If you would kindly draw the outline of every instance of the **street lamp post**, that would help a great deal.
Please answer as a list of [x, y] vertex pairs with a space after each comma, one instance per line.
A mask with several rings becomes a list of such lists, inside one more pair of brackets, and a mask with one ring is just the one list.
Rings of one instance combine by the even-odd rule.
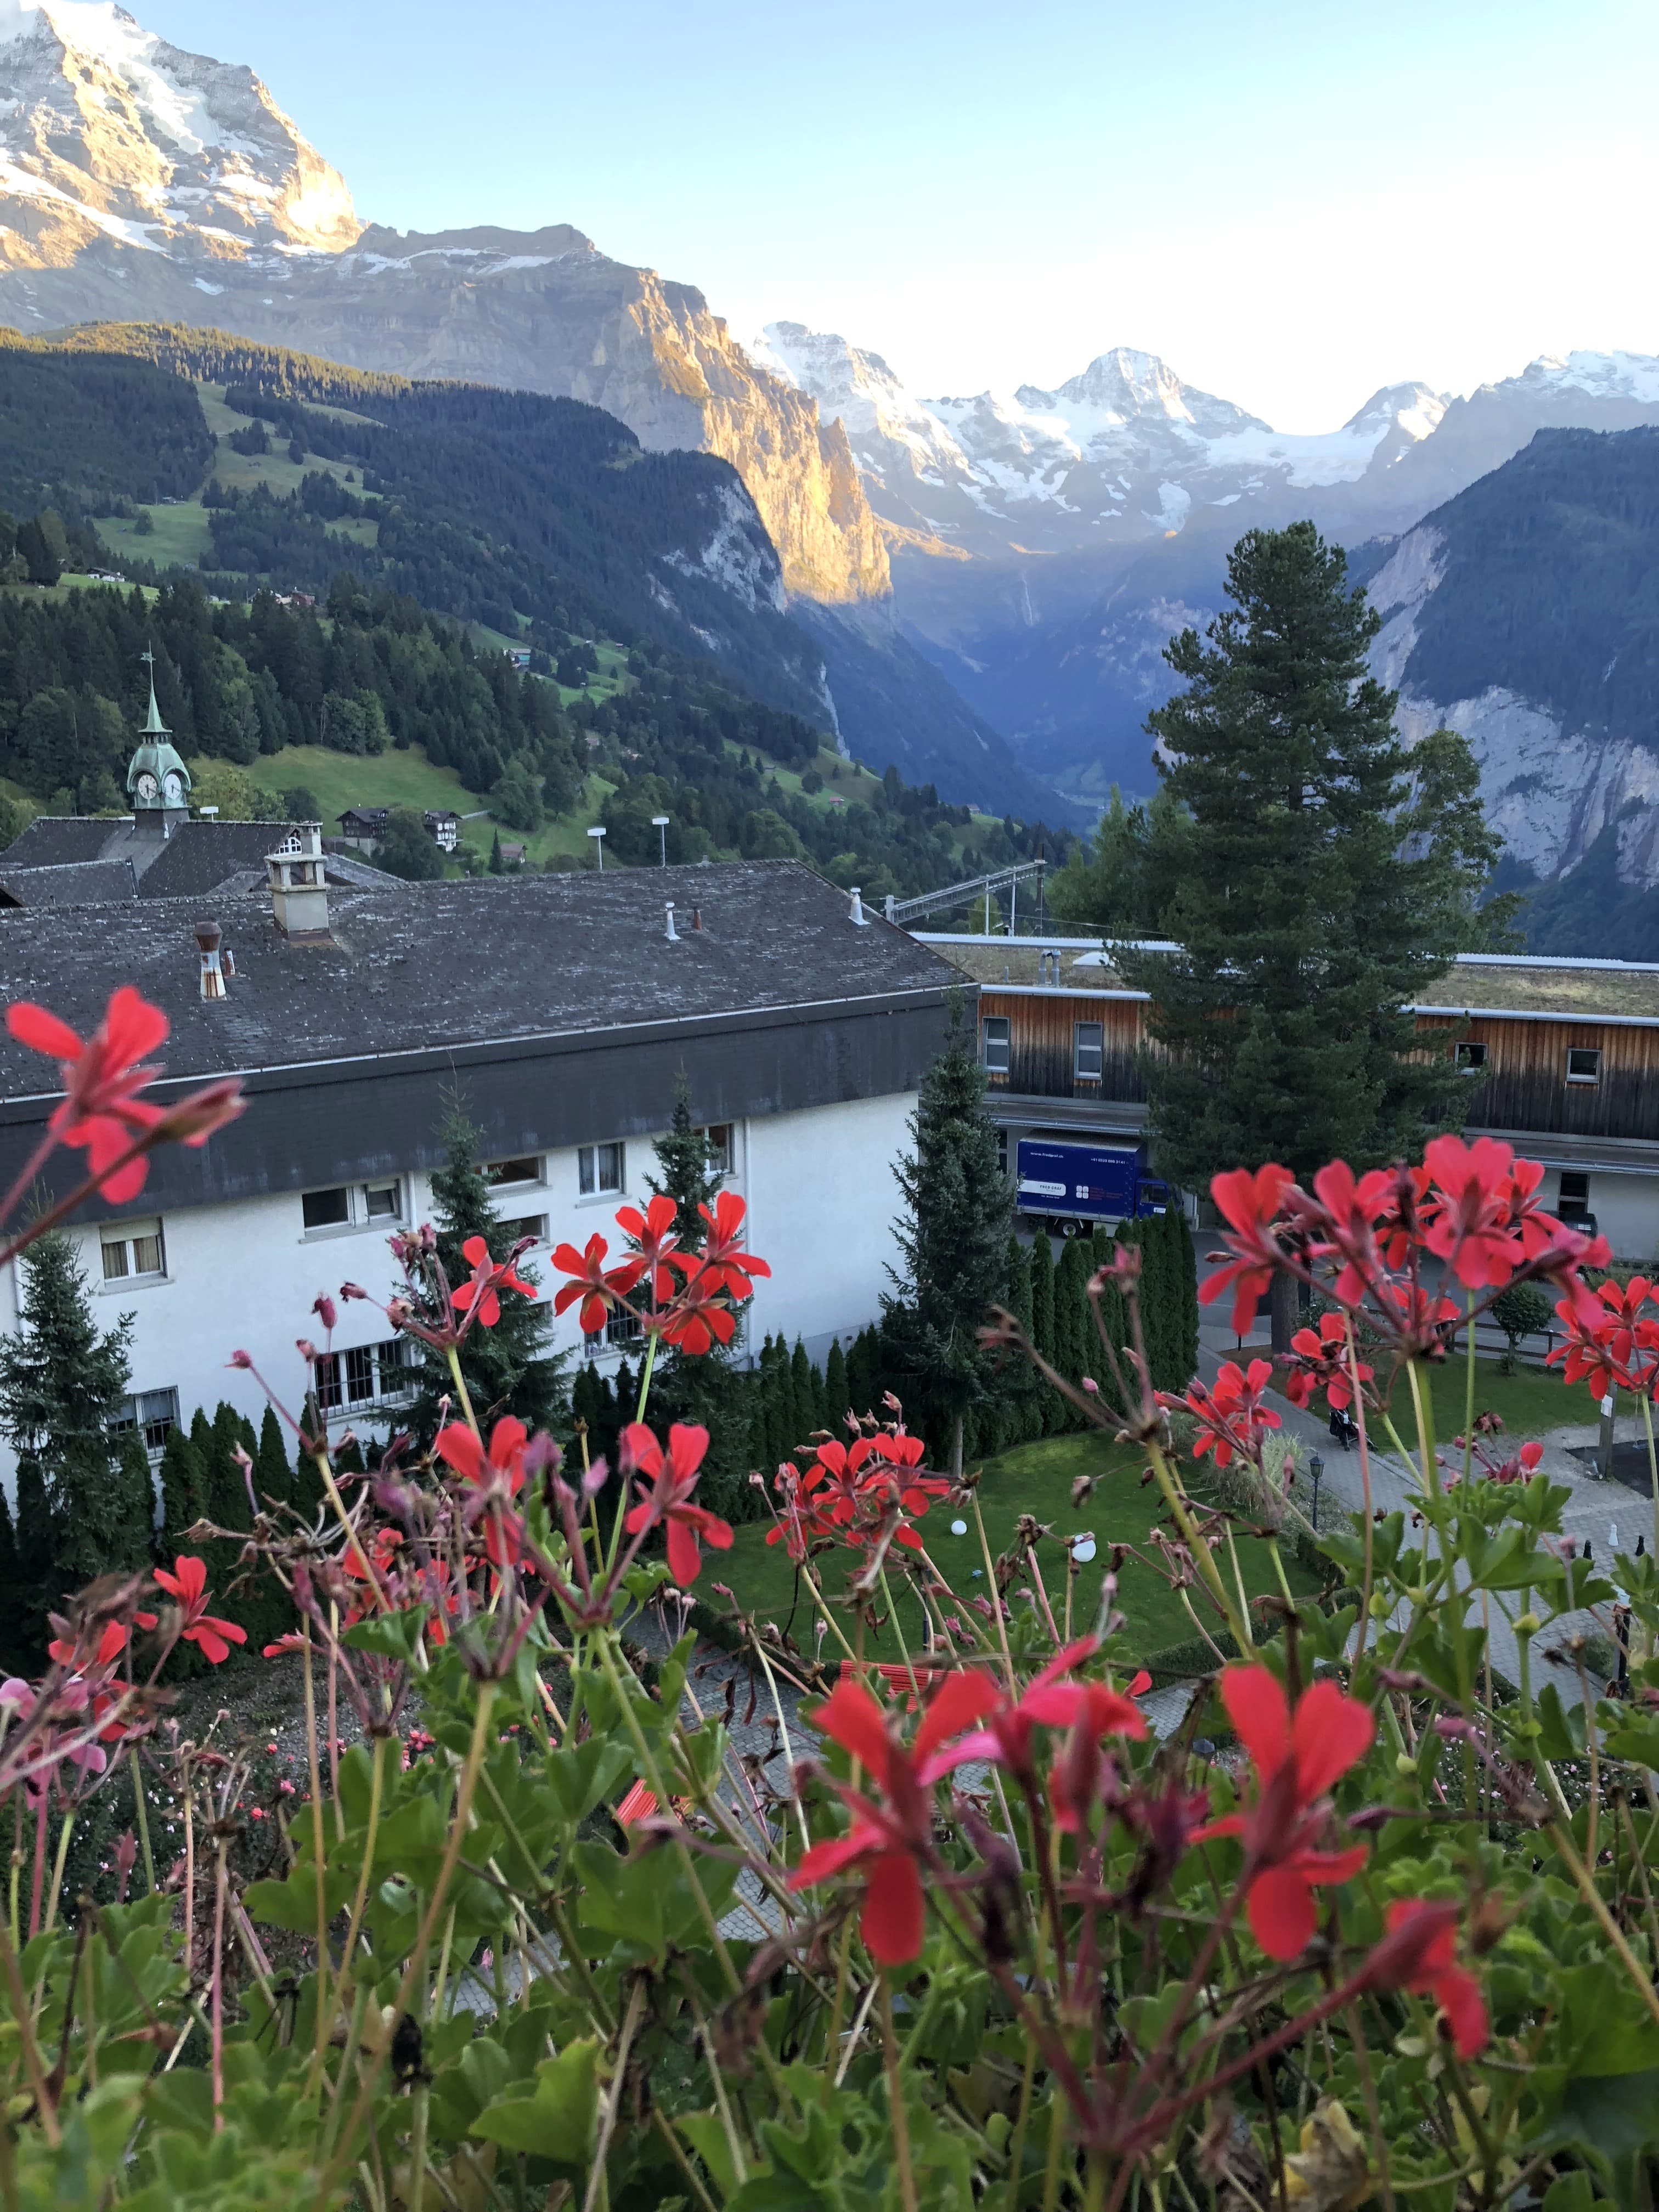
[[1321, 1455], [1316, 1452], [1310, 1455], [1309, 1468], [1312, 1489], [1312, 1524], [1314, 1532], [1317, 1534], [1319, 1527], [1319, 1490], [1324, 1470], [1324, 1464]]
[[660, 866], [666, 867], [665, 842], [665, 830], [672, 817], [665, 813], [651, 817], [653, 826], [659, 827], [661, 854]]
[[603, 841], [606, 834], [605, 828], [600, 824], [589, 828], [586, 834], [595, 841], [596, 856], [599, 872], [603, 872]]

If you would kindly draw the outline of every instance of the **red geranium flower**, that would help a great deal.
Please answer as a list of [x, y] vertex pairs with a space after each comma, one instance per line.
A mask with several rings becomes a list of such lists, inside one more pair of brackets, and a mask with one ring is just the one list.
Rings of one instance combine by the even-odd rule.
[[1455, 2049], [1465, 2059], [1477, 2054], [1488, 2040], [1490, 2023], [1477, 1977], [1455, 1962], [1455, 1936], [1461, 1909], [1456, 1903], [1402, 1899], [1389, 1905], [1386, 1913], [1387, 1936], [1372, 1958], [1373, 1984], [1431, 1996], [1443, 2010]]
[[459, 1312], [472, 1311], [480, 1326], [493, 1328], [500, 1318], [499, 1290], [508, 1289], [533, 1297], [535, 1285], [522, 1279], [516, 1272], [517, 1249], [502, 1262], [493, 1260], [485, 1238], [480, 1234], [466, 1239], [460, 1249], [474, 1272], [471, 1279], [451, 1292], [451, 1304]]
[[663, 1340], [690, 1356], [704, 1357], [715, 1342], [728, 1343], [735, 1334], [736, 1318], [730, 1306], [724, 1302], [717, 1288], [710, 1286], [707, 1278], [699, 1274], [686, 1285], [662, 1316], [659, 1325]]
[[1144, 1739], [1148, 1730], [1145, 1717], [1129, 1698], [1102, 1683], [1064, 1680], [1097, 1650], [1098, 1639], [1091, 1634], [1063, 1646], [1032, 1679], [1017, 1701], [1000, 1692], [982, 1729], [963, 1738], [950, 1754], [953, 1763], [980, 1759], [1005, 1766], [1027, 1785], [1036, 1779], [1031, 1735], [1037, 1725], [1065, 1729], [1080, 1726], [1097, 1738], [1109, 1733]]
[[[136, 1096], [161, 1073], [159, 1067], [143, 1064], [144, 1056], [166, 1039], [170, 1026], [165, 1015], [131, 985], [123, 985], [111, 995], [102, 1024], [85, 1042], [57, 1016], [30, 1002], [18, 1002], [7, 1008], [7, 1030], [16, 1041], [58, 1060], [65, 1095], [48, 1124], [64, 1142], [87, 1150], [89, 1172], [98, 1174], [162, 1118], [161, 1109]], [[118, 1204], [135, 1195], [144, 1183], [148, 1164], [142, 1156], [100, 1184], [101, 1194]]]
[[1368, 1856], [1365, 1845], [1332, 1852], [1316, 1848], [1316, 1839], [1329, 1823], [1328, 1791], [1364, 1755], [1376, 1732], [1370, 1709], [1346, 1695], [1333, 1680], [1317, 1681], [1304, 1694], [1291, 1714], [1284, 1686], [1265, 1665], [1230, 1666], [1220, 1677], [1222, 1699], [1255, 1769], [1257, 1790], [1252, 1806], [1209, 1824], [1194, 1840], [1238, 1835], [1244, 1844], [1248, 1914], [1257, 1942], [1269, 1957], [1285, 1961], [1298, 1956], [1316, 1929], [1314, 1887], [1350, 1879]]
[[[60, 1634], [47, 1644], [49, 1656], [57, 1663], [82, 1672], [90, 1668], [106, 1668], [125, 1646], [131, 1632], [125, 1624], [112, 1620], [106, 1623], [100, 1632], [95, 1648], [68, 1634]], [[57, 1616], [51, 1616], [55, 1626], [66, 1628], [68, 1624], [59, 1622]]]
[[1457, 1136], [1443, 1135], [1432, 1139], [1425, 1148], [1424, 1162], [1431, 1189], [1425, 1207], [1425, 1243], [1468, 1288], [1501, 1286], [1510, 1280], [1522, 1257], [1510, 1207], [1515, 1161], [1512, 1147], [1496, 1139], [1481, 1136], [1471, 1146]]
[[1256, 1455], [1262, 1434], [1282, 1425], [1282, 1417], [1262, 1402], [1273, 1374], [1272, 1362], [1256, 1358], [1245, 1371], [1231, 1360], [1221, 1364], [1212, 1389], [1195, 1382], [1183, 1396], [1159, 1394], [1159, 1404], [1171, 1407], [1185, 1407], [1197, 1419], [1201, 1431], [1192, 1448], [1195, 1460], [1212, 1451], [1218, 1468], [1225, 1468], [1235, 1455], [1251, 1460]]
[[708, 1230], [701, 1255], [676, 1254], [673, 1262], [690, 1275], [701, 1271], [704, 1286], [709, 1292], [723, 1291], [738, 1303], [752, 1295], [752, 1277], [770, 1278], [769, 1264], [739, 1248], [739, 1237], [746, 1212], [745, 1200], [729, 1190], [718, 1193], [713, 1210], [704, 1203], [698, 1207]]
[[555, 1313], [562, 1314], [573, 1304], [580, 1300], [580, 1326], [586, 1334], [601, 1330], [615, 1300], [631, 1292], [645, 1272], [644, 1261], [631, 1257], [608, 1269], [605, 1266], [609, 1244], [604, 1236], [595, 1231], [580, 1254], [569, 1243], [560, 1243], [552, 1255], [554, 1268], [575, 1279], [560, 1288], [554, 1298]]
[[666, 1304], [673, 1293], [673, 1276], [667, 1262], [678, 1247], [674, 1230], [678, 1214], [677, 1200], [665, 1194], [658, 1194], [651, 1199], [643, 1214], [632, 1206], [620, 1208], [615, 1215], [616, 1223], [635, 1243], [644, 1273], [649, 1276], [653, 1294], [659, 1304]]
[[627, 1425], [621, 1436], [619, 1452], [623, 1471], [641, 1473], [650, 1478], [651, 1487], [639, 1484], [640, 1502], [630, 1510], [624, 1524], [629, 1534], [665, 1522], [668, 1565], [676, 1583], [684, 1589], [695, 1581], [702, 1567], [699, 1540], [719, 1550], [729, 1549], [733, 1542], [732, 1528], [715, 1514], [690, 1502], [708, 1442], [708, 1431], [697, 1425], [672, 1425], [666, 1455], [648, 1427], [638, 1422]]
[[1234, 1333], [1243, 1335], [1253, 1319], [1258, 1301], [1268, 1290], [1283, 1253], [1272, 1227], [1295, 1180], [1288, 1170], [1270, 1163], [1252, 1172], [1242, 1168], [1213, 1176], [1210, 1188], [1216, 1206], [1231, 1227], [1224, 1243], [1234, 1258], [1199, 1288], [1202, 1303], [1214, 1303], [1231, 1285], [1234, 1291]]
[[434, 1445], [439, 1455], [465, 1481], [482, 1487], [492, 1479], [498, 1480], [511, 1496], [517, 1496], [525, 1480], [524, 1458], [528, 1437], [525, 1425], [512, 1416], [498, 1419], [491, 1433], [488, 1453], [471, 1428], [462, 1423], [450, 1423], [439, 1431]]
[[[181, 1639], [195, 1643], [211, 1663], [216, 1665], [228, 1656], [229, 1644], [246, 1642], [246, 1632], [240, 1626], [207, 1613], [206, 1566], [199, 1558], [179, 1554], [171, 1572], [158, 1567], [153, 1570], [153, 1580], [183, 1607], [185, 1617]], [[146, 1629], [155, 1626], [155, 1615], [141, 1614], [134, 1616]]]
[[[1285, 1384], [1285, 1394], [1297, 1407], [1305, 1407], [1316, 1395], [1322, 1390], [1332, 1410], [1345, 1408], [1352, 1404], [1353, 1394], [1346, 1340], [1347, 1324], [1340, 1314], [1327, 1313], [1320, 1316], [1317, 1328], [1300, 1328], [1291, 1337], [1291, 1354]], [[1374, 1370], [1366, 1363], [1358, 1362], [1357, 1371], [1361, 1382], [1372, 1380]]]
[[984, 1674], [967, 1671], [949, 1674], [929, 1702], [912, 1744], [905, 1747], [889, 1731], [882, 1709], [861, 1684], [846, 1676], [808, 1717], [863, 1764], [882, 1796], [879, 1803], [844, 1783], [833, 1785], [854, 1819], [848, 1835], [811, 1845], [788, 1878], [791, 1891], [808, 1887], [851, 1867], [862, 1872], [866, 1884], [860, 1931], [872, 1958], [884, 1966], [902, 1964], [915, 1957], [921, 1948], [924, 1891], [918, 1862], [932, 1862], [932, 1788], [954, 1760], [939, 1747], [995, 1705], [1000, 1693]]

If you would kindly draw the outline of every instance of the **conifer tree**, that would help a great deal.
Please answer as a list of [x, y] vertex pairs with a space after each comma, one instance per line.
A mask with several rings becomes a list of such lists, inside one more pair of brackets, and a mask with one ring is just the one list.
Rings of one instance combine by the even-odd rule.
[[159, 1540], [159, 1556], [168, 1563], [186, 1548], [185, 1532], [202, 1518], [206, 1507], [206, 1472], [190, 1432], [180, 1424], [170, 1431], [163, 1453], [160, 1473], [162, 1503], [162, 1522]]
[[[1031, 1344], [1052, 1364], [1056, 1363], [1055, 1274], [1051, 1245], [1045, 1231], [1039, 1227], [1030, 1247]], [[1050, 1385], [1040, 1379], [1036, 1386], [1039, 1412], [1038, 1433], [1054, 1433], [1060, 1425], [1060, 1402]]]
[[793, 1429], [791, 1445], [807, 1442], [813, 1430], [820, 1425], [812, 1364], [806, 1354], [803, 1340], [799, 1335], [791, 1361]]
[[[728, 1519], [751, 1517], [759, 1502], [746, 1480], [752, 1465], [750, 1422], [743, 1378], [731, 1348], [715, 1344], [703, 1356], [688, 1356], [674, 1346], [658, 1346], [647, 1418], [660, 1431], [674, 1421], [700, 1425], [709, 1432], [701, 1493], [706, 1504], [717, 1496], [723, 1503], [709, 1506]], [[712, 1203], [723, 1179], [717, 1156], [703, 1131], [693, 1122], [689, 1085], [683, 1072], [677, 1079], [669, 1128], [653, 1145], [659, 1173], [647, 1177], [652, 1194], [671, 1197], [676, 1205], [675, 1228], [684, 1250], [700, 1250], [707, 1230], [698, 1208]]]
[[280, 1419], [273, 1407], [267, 1406], [262, 1420], [257, 1452], [254, 1486], [262, 1510], [270, 1510], [293, 1502], [294, 1478]]
[[[1093, 1374], [1107, 1402], [1121, 1413], [1129, 1409], [1120, 1402], [1121, 1394], [1113, 1382], [1113, 1370], [1100, 1340], [1103, 1330], [1127, 1376], [1129, 1365], [1125, 1355], [1129, 1341], [1127, 1315], [1122, 1297], [1115, 1284], [1109, 1283], [1103, 1288], [1099, 1305], [1099, 1326], [1090, 1316], [1090, 1372]], [[1119, 1237], [1103, 1224], [1094, 1230], [1091, 1242], [1091, 1262], [1094, 1273], [1112, 1267], [1119, 1249]]]
[[[567, 1357], [550, 1352], [551, 1304], [509, 1291], [501, 1295], [499, 1318], [493, 1327], [474, 1326], [459, 1350], [460, 1366], [475, 1413], [486, 1429], [493, 1420], [510, 1413], [531, 1429], [564, 1429], [568, 1419], [568, 1394], [563, 1372]], [[493, 1259], [504, 1259], [515, 1240], [496, 1215], [480, 1158], [482, 1134], [456, 1100], [438, 1130], [444, 1157], [431, 1178], [439, 1258], [453, 1289], [471, 1273], [461, 1248], [471, 1237], [483, 1237]], [[428, 1440], [437, 1431], [441, 1398], [455, 1396], [447, 1355], [424, 1346], [418, 1393], [408, 1420], [419, 1436]], [[518, 1271], [528, 1282], [538, 1282], [536, 1271], [521, 1261]]]
[[12, 1513], [3, 1489], [0, 1486], [0, 1598], [4, 1601], [0, 1611], [0, 1662], [14, 1669], [31, 1662], [33, 1654], [25, 1650], [18, 1613], [20, 1579], [18, 1547]]
[[[1089, 1338], [1092, 1334], [1087, 1308], [1087, 1285], [1091, 1273], [1091, 1247], [1080, 1237], [1066, 1243], [1055, 1276], [1055, 1364], [1068, 1382], [1077, 1384], [1088, 1366]], [[1076, 1425], [1076, 1410], [1061, 1401], [1068, 1425]]]
[[850, 1410], [860, 1419], [871, 1413], [879, 1413], [883, 1373], [880, 1340], [873, 1324], [868, 1324], [856, 1337], [847, 1363]]
[[826, 1358], [824, 1374], [823, 1425], [839, 1439], [842, 1434], [842, 1425], [850, 1404], [848, 1369], [840, 1339], [832, 1340]]
[[985, 1073], [958, 995], [952, 994], [945, 1047], [924, 1075], [909, 1128], [915, 1148], [894, 1169], [904, 1204], [895, 1226], [902, 1266], [890, 1272], [895, 1291], [883, 1299], [883, 1337], [886, 1355], [901, 1384], [918, 1402], [907, 1404], [907, 1420], [959, 1474], [963, 1464], [965, 1415], [996, 1393], [996, 1373], [977, 1340], [993, 1307], [1004, 1302], [1006, 1236], [1012, 1219], [1012, 1196], [999, 1160], [995, 1126], [987, 1108]]
[[18, 1454], [15, 1479], [17, 1581], [11, 1593], [10, 1613], [19, 1647], [32, 1664], [37, 1662], [47, 1639], [46, 1615], [57, 1602], [50, 1594], [54, 1546], [52, 1519], [41, 1462], [35, 1451], [26, 1449]]
[[[1348, 589], [1345, 556], [1308, 522], [1243, 535], [1229, 560], [1226, 609], [1201, 639], [1188, 629], [1164, 653], [1186, 689], [1150, 716], [1166, 790], [1187, 810], [1186, 861], [1170, 918], [1180, 953], [1123, 955], [1126, 980], [1150, 993], [1149, 1030], [1162, 1051], [1146, 1060], [1152, 1123], [1164, 1172], [1198, 1190], [1219, 1170], [1277, 1160], [1304, 1179], [1332, 1156], [1364, 1168], [1419, 1149], [1425, 1130], [1452, 1113], [1458, 1092], [1450, 1056], [1421, 1056], [1410, 1005], [1450, 957], [1493, 864], [1492, 839], [1468, 780], [1442, 773], [1414, 782], [1393, 720], [1398, 698], [1370, 674], [1366, 655], [1381, 623], [1360, 591]], [[1287, 1349], [1295, 1285], [1275, 1277], [1273, 1342]]]
[[31, 1246], [21, 1261], [20, 1320], [16, 1334], [0, 1341], [0, 1431], [15, 1452], [34, 1456], [45, 1486], [48, 1544], [45, 1559], [29, 1565], [44, 1574], [44, 1585], [27, 1594], [41, 1616], [127, 1559], [134, 1533], [126, 1524], [127, 1500], [118, 1472], [122, 1454], [118, 1431], [131, 1382], [129, 1347], [134, 1317], [123, 1315], [111, 1331], [100, 1334], [94, 1321], [89, 1287], [68, 1235], [51, 1231]]
[[153, 1561], [155, 1534], [155, 1489], [151, 1469], [141, 1432], [136, 1427], [124, 1431], [119, 1439], [112, 1497], [112, 1522], [107, 1571], [135, 1572], [148, 1569]]
[[[291, 1493], [293, 1510], [306, 1526], [314, 1526], [326, 1502], [326, 1492], [316, 1455], [301, 1443], [297, 1451]], [[325, 1426], [314, 1395], [308, 1392], [301, 1425], [305, 1437], [320, 1441], [325, 1435]]]
[[[1005, 1374], [1006, 1407], [1003, 1440], [1006, 1444], [1030, 1440], [1042, 1432], [1038, 1378], [1023, 1358], [1017, 1363], [1011, 1360]], [[1008, 1289], [1007, 1309], [1030, 1340], [1033, 1328], [1032, 1257], [1012, 1228], [1009, 1232], [1006, 1267]]]

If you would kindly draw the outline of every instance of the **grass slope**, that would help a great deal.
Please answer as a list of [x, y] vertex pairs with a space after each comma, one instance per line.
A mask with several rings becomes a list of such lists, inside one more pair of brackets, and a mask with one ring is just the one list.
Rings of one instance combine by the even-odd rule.
[[[1109, 1544], [1123, 1543], [1144, 1551], [1148, 1531], [1163, 1516], [1160, 1495], [1142, 1480], [1142, 1456], [1091, 1435], [1060, 1437], [1019, 1447], [985, 1463], [980, 1490], [981, 1508], [993, 1559], [1012, 1548], [1018, 1519], [1028, 1513], [1053, 1532], [1039, 1539], [1036, 1551], [1056, 1619], [1062, 1626], [1069, 1545], [1085, 1531], [1093, 1534], [1098, 1551], [1078, 1577], [1073, 1599], [1073, 1626], [1079, 1633], [1091, 1624]], [[785, 1622], [794, 1607], [793, 1635], [809, 1645], [813, 1632], [810, 1597], [796, 1591], [796, 1571], [781, 1545], [766, 1545], [767, 1523], [739, 1527], [732, 1550], [714, 1561], [718, 1580], [731, 1585], [742, 1606], [764, 1621]], [[1141, 1558], [1130, 1558], [1121, 1571], [1117, 1601], [1136, 1650], [1147, 1655], [1189, 1641], [1194, 1632], [1185, 1607], [1161, 1576]], [[969, 1600], [987, 1585], [973, 1519], [936, 1504], [921, 1525], [929, 1555], [961, 1598]], [[1279, 1587], [1267, 1546], [1253, 1539], [1237, 1544], [1246, 1592], [1252, 1597]], [[921, 1645], [921, 1608], [890, 1572], [904, 1634], [913, 1651]], [[849, 1554], [838, 1549], [821, 1555], [817, 1565], [828, 1596], [844, 1588]], [[1299, 1596], [1317, 1587], [1314, 1577], [1287, 1558], [1285, 1565], [1291, 1590]], [[896, 1659], [900, 1650], [890, 1628], [866, 1647], [872, 1656]], [[1093, 1492], [1079, 1507], [1072, 1504], [1072, 1486], [1080, 1474], [1097, 1478]], [[952, 1522], [967, 1517], [967, 1534], [952, 1534]]]

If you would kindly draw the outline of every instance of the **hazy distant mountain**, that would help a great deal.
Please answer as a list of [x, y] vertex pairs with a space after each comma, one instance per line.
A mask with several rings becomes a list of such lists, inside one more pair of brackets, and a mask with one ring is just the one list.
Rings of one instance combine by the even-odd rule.
[[1077, 795], [1101, 799], [1113, 781], [1144, 791], [1152, 781], [1145, 715], [1171, 688], [1161, 647], [1176, 629], [1207, 621], [1219, 605], [1226, 554], [1243, 528], [1312, 516], [1328, 534], [1349, 544], [1401, 530], [1508, 459], [1545, 427], [1620, 430], [1659, 421], [1659, 361], [1622, 353], [1576, 353], [1450, 400], [1418, 382], [1385, 387], [1334, 432], [1285, 435], [1226, 401], [1188, 387], [1157, 356], [1120, 348], [1051, 392], [1029, 386], [965, 399], [918, 399], [882, 360], [842, 340], [781, 322], [759, 342], [766, 356], [845, 423], [872, 504], [888, 528], [899, 618], [1032, 768]]

